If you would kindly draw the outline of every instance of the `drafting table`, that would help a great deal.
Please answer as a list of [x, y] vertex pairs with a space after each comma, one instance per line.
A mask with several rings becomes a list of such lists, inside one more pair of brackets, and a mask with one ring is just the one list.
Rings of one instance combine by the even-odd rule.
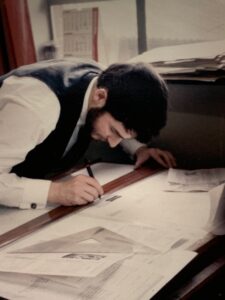
[[[223, 237], [212, 238], [204, 229], [209, 216], [210, 204], [209, 198], [207, 193], [171, 193], [163, 191], [163, 187], [167, 174], [167, 170], [161, 170], [149, 177], [145, 178], [121, 191], [122, 197], [117, 199], [108, 205], [101, 207], [97, 211], [95, 206], [72, 213], [68, 216], [51, 224], [47, 225], [53, 231], [62, 230], [59, 224], [73, 218], [75, 223], [78, 218], [82, 222], [82, 218], [90, 220], [94, 217], [100, 220], [103, 224], [107, 222], [109, 216], [113, 217], [113, 221], [119, 222], [128, 221], [134, 225], [151, 226], [156, 223], [160, 228], [161, 232], [170, 232], [171, 229], [179, 230], [177, 224], [179, 223], [181, 228], [187, 228], [186, 235], [183, 239], [185, 248], [194, 249], [198, 249], [199, 254], [161, 290], [151, 299], [189, 299], [195, 292], [200, 290], [204, 284], [218, 272], [222, 270], [225, 264], [225, 259], [220, 254], [224, 252], [222, 246], [224, 241]], [[12, 209], [2, 209], [2, 215], [0, 221], [1, 234], [39, 215], [43, 214], [43, 211], [20, 211]], [[18, 244], [24, 246], [30, 238], [34, 240], [46, 229], [42, 229], [4, 248], [2, 249], [15, 248]], [[163, 239], [158, 239], [158, 245], [154, 248], [167, 247], [168, 245], [164, 243]], [[137, 187], [141, 189], [140, 201], [136, 201], [137, 197], [136, 193]], [[67, 234], [72, 234], [74, 229], [69, 226], [65, 229]], [[86, 224], [82, 224], [81, 227], [86, 231]], [[148, 190], [140, 188], [146, 186], [147, 181]], [[194, 244], [188, 243], [188, 236]], [[129, 195], [124, 201], [123, 195]], [[118, 207], [117, 202], [122, 209], [118, 211]], [[11, 214], [10, 225], [8, 221]], [[196, 236], [195, 240], [190, 238]], [[44, 241], [48, 241], [47, 236]], [[133, 192], [129, 194], [129, 190]], [[130, 167], [128, 166], [128, 172]]]

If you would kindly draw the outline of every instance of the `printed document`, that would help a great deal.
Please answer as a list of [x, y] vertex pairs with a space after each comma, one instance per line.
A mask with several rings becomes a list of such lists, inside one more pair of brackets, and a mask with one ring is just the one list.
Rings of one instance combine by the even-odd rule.
[[220, 184], [225, 181], [225, 168], [216, 168], [214, 169], [207, 169], [189, 170], [169, 169], [167, 184], [165, 190], [168, 191], [180, 191], [184, 192], [195, 191], [207, 191], [212, 188]]

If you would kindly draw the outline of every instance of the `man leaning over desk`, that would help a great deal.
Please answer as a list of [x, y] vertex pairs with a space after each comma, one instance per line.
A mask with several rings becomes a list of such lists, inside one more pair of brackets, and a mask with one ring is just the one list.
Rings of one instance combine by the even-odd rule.
[[83, 175], [79, 175], [62, 182], [47, 180], [48, 174], [53, 173], [62, 173], [74, 166], [86, 150], [91, 139], [105, 141], [112, 148], [120, 143], [127, 152], [136, 158], [135, 167], [139, 166], [151, 157], [164, 167], [175, 167], [175, 160], [170, 152], [147, 147], [144, 143], [148, 143], [152, 136], [157, 135], [166, 122], [167, 98], [167, 88], [164, 82], [156, 72], [148, 65], [142, 63], [132, 64], [113, 64], [103, 71], [97, 63], [90, 61], [82, 61], [78, 59], [65, 59], [40, 62], [15, 69], [0, 78], [0, 204], [24, 209], [29, 208], [44, 208], [48, 202], [64, 205], [82, 205], [95, 200], [98, 196], [103, 194], [103, 190], [96, 179]]

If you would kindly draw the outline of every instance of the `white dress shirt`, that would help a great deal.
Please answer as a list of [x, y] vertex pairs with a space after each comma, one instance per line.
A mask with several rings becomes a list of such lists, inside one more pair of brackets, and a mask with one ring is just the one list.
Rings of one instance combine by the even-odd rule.
[[[0, 204], [13, 207], [18, 207], [24, 209], [32, 207], [33, 202], [37, 208], [42, 208], [46, 206], [49, 188], [51, 181], [47, 180], [32, 179], [23, 177], [19, 177], [13, 173], [9, 173], [12, 167], [24, 160], [28, 152], [38, 144], [42, 143], [55, 128], [60, 115], [60, 104], [55, 95], [47, 85], [40, 80], [30, 77], [20, 77], [12, 76], [5, 80], [0, 90]], [[65, 154], [70, 148], [76, 140], [80, 128], [85, 122], [90, 91], [94, 81], [92, 81], [85, 95], [81, 116], [66, 149]], [[121, 143], [125, 151], [133, 155], [142, 144], [135, 140], [125, 140]]]

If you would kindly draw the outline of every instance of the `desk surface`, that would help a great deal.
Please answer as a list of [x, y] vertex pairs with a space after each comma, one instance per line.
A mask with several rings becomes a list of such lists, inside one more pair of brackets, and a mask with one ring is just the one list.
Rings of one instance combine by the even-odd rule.
[[[145, 179], [138, 183], [121, 190], [119, 194], [120, 198], [106, 205], [100, 206], [94, 206], [72, 215], [63, 220], [60, 220], [44, 229], [4, 249], [6, 251], [28, 246], [39, 241], [48, 241], [49, 237], [54, 238], [71, 234], [75, 232], [84, 230], [93, 226], [104, 224], [104, 226], [110, 228], [112, 221], [114, 228], [121, 228], [122, 224], [126, 223], [132, 225], [134, 230], [138, 226], [153, 228], [158, 235], [158, 238], [151, 236], [152, 242], [154, 239], [154, 245], [149, 242], [154, 250], [165, 252], [172, 246], [173, 238], [180, 230], [180, 237], [183, 237], [183, 245], [178, 247], [182, 249], [189, 249], [198, 247], [208, 239], [206, 227], [210, 211], [210, 201], [208, 193], [176, 193], [164, 191], [164, 186], [168, 171], [164, 171]], [[10, 209], [1, 210], [0, 223], [4, 225], [0, 227], [6, 229], [8, 215], [14, 223], [13, 228], [18, 221], [21, 224], [23, 217], [25, 222], [26, 220], [42, 213], [41, 211], [21, 211]], [[206, 247], [199, 248], [202, 258], [198, 257], [186, 267], [184, 271], [191, 274], [190, 269], [200, 270], [199, 267], [205, 265], [207, 249], [215, 249], [222, 240], [218, 238], [213, 241], [210, 240]], [[153, 297], [153, 299], [170, 299], [168, 298], [160, 298], [167, 290], [167, 297], [171, 293], [171, 298], [175, 287], [173, 279], [165, 288]], [[30, 277], [22, 275], [19, 282], [17, 283], [17, 287], [23, 285], [23, 281], [31, 281]], [[12, 274], [8, 277], [4, 272], [0, 277], [3, 282], [7, 283]], [[181, 282], [185, 287], [185, 283], [182, 280], [182, 271], [181, 278], [175, 278], [177, 282]], [[133, 229], [134, 238], [137, 240], [142, 238], [136, 234]], [[190, 294], [186, 287], [186, 295]], [[210, 257], [209, 263], [214, 260]], [[149, 286], [152, 282], [146, 282]], [[1, 295], [7, 297], [7, 293]], [[160, 234], [163, 238], [159, 238]], [[221, 258], [221, 265], [223, 263]]]

